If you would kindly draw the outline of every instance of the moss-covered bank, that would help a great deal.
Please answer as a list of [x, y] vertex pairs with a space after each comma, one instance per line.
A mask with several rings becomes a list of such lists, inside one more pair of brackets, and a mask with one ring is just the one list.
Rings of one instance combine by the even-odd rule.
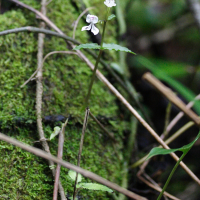
[[[0, 130], [5, 133], [22, 141], [31, 145], [41, 148], [40, 143], [34, 143], [38, 138], [36, 123], [35, 100], [35, 96], [36, 85], [35, 81], [31, 81], [23, 88], [19, 88], [31, 75], [35, 71], [37, 64], [36, 56], [37, 54], [37, 34], [27, 33], [19, 33], [0, 37]], [[44, 85], [43, 106], [44, 129], [46, 137], [49, 138], [54, 126], [60, 123], [55, 120], [55, 116], [62, 118], [71, 115], [71, 119], [66, 129], [64, 153], [64, 159], [75, 165], [78, 151], [84, 112], [82, 107], [87, 90], [89, 79], [91, 75], [91, 70], [75, 55], [66, 55], [56, 54], [48, 58], [44, 65], [44, 76], [43, 81]], [[100, 81], [96, 81], [92, 91], [90, 103], [90, 107], [94, 115], [98, 117], [107, 128], [114, 133], [119, 142], [115, 151], [110, 140], [94, 122], [90, 119], [85, 139], [82, 157], [81, 166], [106, 178], [119, 184], [121, 179], [119, 155], [123, 146], [121, 140], [123, 134], [124, 122], [121, 121], [115, 98], [109, 91]], [[49, 168], [46, 161], [20, 149], [0, 141], [0, 184], [2, 187], [0, 191], [0, 198], [11, 199], [41, 199], [46, 200], [52, 198], [53, 184], [53, 179]], [[66, 3], [66, 1], [57, 0], [51, 2], [48, 6], [47, 16], [65, 33], [69, 36], [72, 36], [73, 24], [79, 15], [81, 6], [80, 2]], [[38, 26], [39, 21], [34, 14], [27, 10], [17, 7], [4, 13], [0, 18], [0, 31], [25, 26]], [[46, 36], [44, 50], [46, 54], [52, 51], [67, 50], [67, 45], [62, 39]], [[68, 178], [67, 169], [62, 168], [61, 177], [61, 181], [66, 192], [66, 195], [72, 195], [73, 187], [72, 181]], [[80, 196], [89, 199], [111, 199], [106, 193], [100, 192], [81, 191]], [[80, 28], [85, 25], [84, 20], [80, 20], [76, 34], [76, 38], [83, 43], [90, 41], [88, 32], [81, 32]], [[116, 29], [116, 25], [112, 23], [107, 32], [107, 38], [108, 42], [115, 42]], [[40, 9], [39, 1], [33, 0], [20, 0], [37, 9]], [[56, 155], [57, 147], [57, 139], [50, 144], [52, 154]], [[102, 6], [102, 0], [95, 0], [95, 6]], [[112, 53], [112, 59], [116, 59], [116, 55]]]

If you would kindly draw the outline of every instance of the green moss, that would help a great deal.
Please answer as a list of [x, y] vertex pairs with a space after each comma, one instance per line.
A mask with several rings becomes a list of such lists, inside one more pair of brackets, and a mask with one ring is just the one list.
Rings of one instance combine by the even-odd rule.
[[[35, 81], [31, 81], [23, 88], [19, 88], [31, 75], [35, 71], [37, 64], [37, 35], [30, 33], [19, 33], [0, 37], [0, 117], [0, 130], [26, 143], [33, 145], [35, 140], [38, 140], [36, 124], [35, 100], [35, 96], [36, 85]], [[43, 100], [43, 117], [50, 115], [62, 115], [66, 117], [71, 115], [72, 117], [66, 129], [64, 152], [64, 159], [76, 165], [84, 113], [83, 105], [92, 72], [82, 60], [75, 55], [56, 54], [50, 56], [46, 61], [44, 65], [43, 76], [44, 89]], [[91, 112], [100, 119], [104, 126], [114, 133], [119, 142], [115, 150], [110, 140], [96, 124], [90, 119], [85, 138], [81, 163], [82, 167], [120, 184], [121, 177], [120, 166], [118, 155], [123, 147], [121, 140], [124, 128], [124, 124], [121, 120], [115, 97], [111, 93], [104, 84], [96, 79], [92, 92], [90, 103]], [[46, 161], [31, 154], [7, 144], [1, 141], [0, 152], [2, 160], [0, 167], [0, 184], [3, 188], [0, 194], [13, 199], [48, 199], [52, 198], [53, 179]], [[51, 1], [48, 7], [48, 17], [61, 29], [69, 36], [72, 36], [73, 30], [73, 24], [80, 14], [70, 3], [63, 4], [63, 0]], [[9, 11], [3, 14], [0, 19], [0, 31], [29, 25], [38, 26], [38, 22], [33, 14], [27, 11], [18, 8], [16, 11]], [[61, 39], [49, 36], [46, 36], [45, 41], [44, 54], [54, 51], [63, 50], [68, 50], [65, 42]], [[68, 169], [62, 168], [61, 174], [61, 178], [66, 194], [72, 195], [73, 189], [73, 183], [67, 175]], [[105, 192], [93, 192], [82, 190], [79, 195], [92, 199], [110, 199]], [[85, 20], [80, 20], [76, 33], [76, 38], [80, 41], [84, 43], [89, 41], [88, 31], [82, 32], [80, 30], [85, 24]], [[117, 43], [115, 37], [116, 33], [114, 23], [108, 27], [106, 42], [112, 42]], [[55, 124], [44, 124], [44, 131], [48, 139]], [[57, 154], [57, 138], [50, 143], [51, 152], [55, 155]], [[37, 1], [24, 0], [24, 2], [39, 10], [40, 5]], [[112, 51], [111, 56], [113, 60], [116, 59], [116, 54]], [[96, 0], [94, 5], [101, 5], [102, 1]], [[91, 56], [87, 55], [94, 64], [95, 60]], [[88, 182], [92, 180], [85, 180]]]

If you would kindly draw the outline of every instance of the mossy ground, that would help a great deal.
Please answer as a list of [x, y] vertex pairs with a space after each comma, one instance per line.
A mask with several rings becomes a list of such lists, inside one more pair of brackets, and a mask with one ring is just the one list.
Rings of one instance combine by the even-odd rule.
[[[1, 131], [26, 143], [41, 148], [38, 143], [34, 143], [38, 138], [36, 125], [35, 96], [36, 85], [35, 81], [31, 81], [23, 88], [19, 88], [31, 75], [35, 71], [37, 64], [37, 34], [27, 33], [18, 33], [0, 37], [0, 127]], [[44, 74], [43, 117], [50, 116], [61, 115], [67, 117], [71, 114], [71, 119], [66, 129], [64, 151], [64, 155], [63, 159], [76, 165], [77, 156], [84, 114], [83, 104], [89, 82], [92, 72], [76, 55], [68, 55], [56, 54], [49, 57], [44, 64]], [[90, 119], [85, 138], [81, 163], [81, 167], [85, 168], [119, 184], [121, 179], [119, 154], [123, 146], [121, 140], [125, 123], [121, 121], [119, 111], [116, 103], [116, 99], [104, 85], [98, 79], [94, 85], [90, 101], [90, 108], [94, 115], [99, 117], [106, 128], [113, 132], [119, 142], [115, 151], [110, 140], [96, 124]], [[1, 158], [0, 167], [0, 185], [2, 185], [0, 192], [0, 197], [14, 199], [51, 199], [53, 191], [53, 179], [49, 168], [46, 161], [20, 149], [1, 141], [0, 146], [0, 154]], [[80, 14], [71, 3], [64, 3], [60, 0], [56, 0], [51, 2], [48, 6], [47, 16], [62, 30], [69, 36], [72, 36], [73, 24]], [[25, 26], [38, 26], [39, 22], [33, 13], [24, 9], [16, 8], [3, 14], [0, 19], [0, 31]], [[67, 45], [62, 39], [46, 36], [45, 40], [44, 55], [52, 51], [67, 50]], [[72, 195], [73, 187], [73, 183], [67, 175], [68, 169], [61, 168], [61, 181], [67, 194]], [[110, 199], [106, 193], [102, 192], [81, 191], [80, 194], [84, 199]], [[87, 32], [81, 32], [80, 28], [85, 25], [85, 21], [81, 20], [76, 33], [76, 38], [83, 43], [88, 42], [89, 37]], [[108, 29], [106, 42], [115, 42], [115, 26], [111, 25]], [[45, 123], [44, 130], [47, 138], [49, 137], [56, 123], [52, 122], [51, 124]], [[23, 2], [37, 9], [41, 8], [38, 1], [32, 0], [23, 0]], [[56, 155], [57, 149], [57, 138], [50, 145], [52, 154]], [[102, 1], [98, 0], [95, 5], [102, 4]], [[116, 59], [116, 55], [111, 53], [112, 59]], [[88, 55], [93, 62], [95, 61]], [[91, 180], [84, 180], [88, 182]]]

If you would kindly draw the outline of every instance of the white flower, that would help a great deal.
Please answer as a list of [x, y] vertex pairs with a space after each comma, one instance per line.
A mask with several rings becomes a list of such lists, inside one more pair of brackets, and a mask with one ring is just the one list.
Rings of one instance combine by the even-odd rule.
[[115, 0], [105, 0], [104, 3], [107, 7], [111, 7], [116, 6]]
[[98, 21], [98, 17], [97, 16], [88, 14], [86, 20], [87, 23], [91, 23], [89, 24], [91, 25], [82, 27], [81, 31], [87, 30], [91, 30], [91, 32], [95, 35], [97, 35], [99, 33], [99, 29], [95, 27], [94, 23], [95, 25]]

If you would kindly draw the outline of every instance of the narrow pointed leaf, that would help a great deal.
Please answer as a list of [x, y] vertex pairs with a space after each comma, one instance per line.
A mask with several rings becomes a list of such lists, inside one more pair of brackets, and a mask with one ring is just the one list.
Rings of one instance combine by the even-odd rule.
[[112, 16], [111, 14], [108, 18], [108, 20], [110, 20], [116, 17], [113, 13]]
[[114, 191], [109, 188], [103, 185], [94, 183], [80, 183], [82, 184], [78, 184], [77, 187], [78, 188], [82, 188], [92, 190], [106, 191], [111, 193]]
[[130, 53], [135, 54], [135, 53], [128, 49], [128, 48], [120, 46], [121, 45], [113, 44], [105, 44], [104, 42], [102, 49], [109, 50], [121, 51]]
[[103, 50], [110, 50], [121, 51], [129, 53], [135, 54], [135, 53], [128, 49], [128, 48], [120, 46], [121, 45], [113, 44], [105, 44], [104, 42], [103, 47], [99, 47], [101, 46], [95, 43], [85, 43], [87, 44], [82, 44], [75, 47], [73, 50], [88, 49], [99, 49], [101, 48]]
[[96, 43], [85, 43], [87, 44], [82, 44], [77, 46], [74, 48], [72, 49], [74, 50], [87, 49], [100, 49], [100, 46]]
[[195, 139], [195, 140], [188, 144], [183, 146], [184, 147], [173, 149], [165, 149], [157, 147], [153, 148], [148, 155], [147, 159], [148, 159], [156, 155], [164, 155], [176, 152], [177, 151], [182, 151], [183, 153], [187, 153], [192, 147], [196, 141], [200, 138], [200, 132], [199, 132], [196, 138]]

